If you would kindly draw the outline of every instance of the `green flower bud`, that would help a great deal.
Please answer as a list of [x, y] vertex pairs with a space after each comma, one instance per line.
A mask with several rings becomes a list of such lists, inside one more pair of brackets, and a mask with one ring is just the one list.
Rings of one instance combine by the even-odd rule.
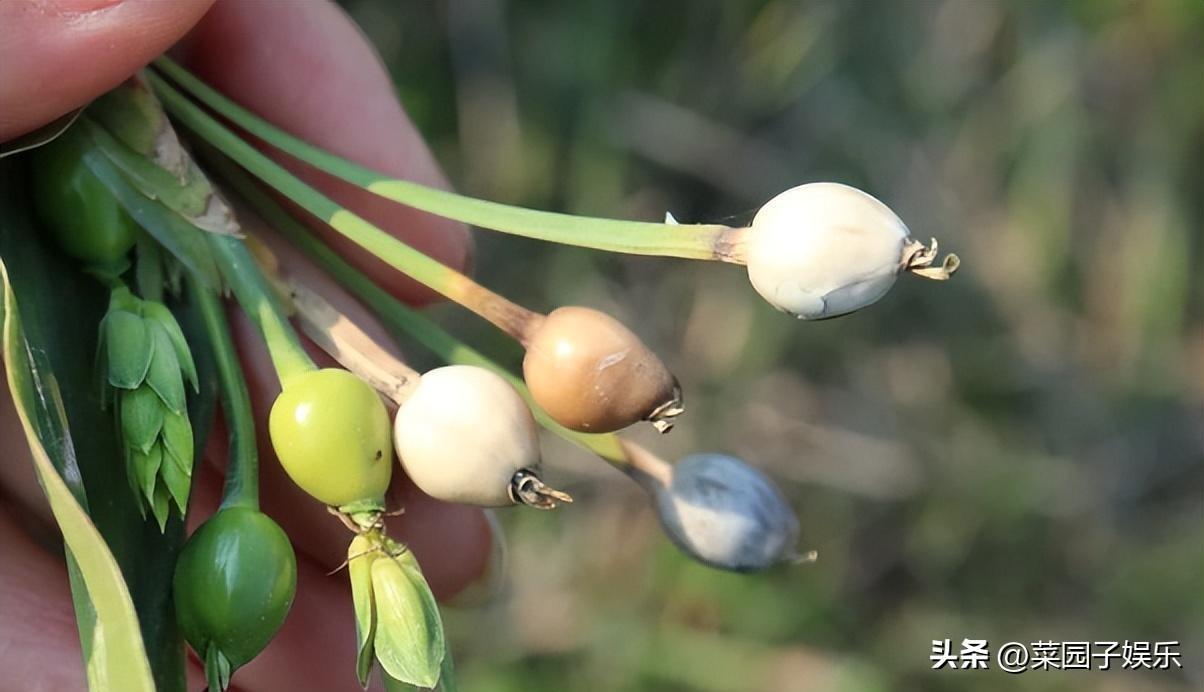
[[290, 608], [296, 589], [296, 559], [287, 536], [277, 524], [261, 512], [243, 507], [231, 507], [220, 511], [204, 523], [187, 541], [179, 555], [173, 582], [174, 598], [179, 625], [187, 642], [204, 659], [210, 690], [226, 690], [233, 672], [256, 656], [280, 629]]
[[374, 643], [376, 656], [385, 672], [396, 680], [426, 688], [434, 688], [438, 682], [445, 649], [444, 634], [436, 602], [410, 551], [406, 550], [399, 555], [372, 561], [371, 574], [376, 616], [376, 628]]
[[102, 322], [101, 342], [98, 346], [98, 370], [104, 383], [113, 390], [103, 392], [103, 401], [113, 397], [129, 481], [143, 514], [148, 505], [162, 530], [165, 526], [173, 501], [182, 516], [186, 508], [190, 489], [194, 454], [194, 438], [186, 407], [185, 378], [197, 387], [195, 364], [179, 326], [171, 312], [162, 304], [137, 298], [127, 288], [119, 286], [111, 292], [109, 310]]
[[387, 680], [428, 688], [440, 685], [449, 690], [454, 689], [454, 676], [437, 604], [412, 552], [373, 529], [356, 537], [348, 547], [348, 562], [357, 626], [357, 673], [361, 684], [366, 687], [374, 658], [380, 663]]

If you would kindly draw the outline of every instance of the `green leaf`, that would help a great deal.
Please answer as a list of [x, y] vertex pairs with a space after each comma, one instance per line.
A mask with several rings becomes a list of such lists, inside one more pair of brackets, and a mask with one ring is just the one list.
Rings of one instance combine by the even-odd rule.
[[[184, 692], [185, 649], [174, 623], [170, 587], [176, 554], [183, 539], [183, 521], [171, 520], [164, 534], [143, 517], [131, 488], [114, 413], [103, 409], [94, 364], [100, 325], [112, 295], [55, 248], [49, 232], [33, 223], [24, 156], [0, 161], [0, 258], [7, 264], [12, 290], [20, 303], [23, 333], [44, 385], [35, 394], [38, 401], [60, 403], [69, 424], [51, 425], [52, 416], [35, 418], [38, 433], [56, 471], [79, 496], [79, 502], [117, 562], [136, 611], [144, 653], [154, 679], [154, 685], [123, 684], [127, 670], [146, 664], [126, 655], [110, 658], [96, 652], [123, 637], [110, 630], [108, 605], [94, 609], [90, 602], [101, 597], [90, 593], [69, 553], [67, 565], [85, 659], [95, 668], [107, 665], [110, 671], [90, 674], [118, 679], [112, 685], [94, 685], [94, 689], [115, 691], [155, 689], [161, 692]], [[216, 391], [213, 369], [204, 358], [197, 359], [202, 394], [188, 400], [199, 442], [203, 442]], [[203, 331], [193, 331], [186, 311], [178, 314], [191, 344], [202, 353], [207, 342]]]
[[185, 393], [183, 379], [174, 346], [166, 330], [157, 321], [145, 320], [154, 343], [152, 358], [144, 383], [156, 393], [169, 411], [181, 414], [185, 409]]
[[164, 409], [158, 396], [149, 387], [141, 387], [121, 392], [119, 396], [119, 411], [123, 441], [126, 448], [148, 452], [157, 440], [164, 421]]
[[78, 473], [73, 478], [76, 487], [69, 486], [52, 461], [52, 454], [64, 466], [70, 468], [75, 453], [60, 395], [45, 355], [30, 345], [23, 331], [16, 298], [5, 262], [0, 260], [0, 278], [3, 284], [3, 352], [8, 384], [31, 451], [36, 472], [62, 534], [71, 565], [72, 589], [79, 618], [89, 688], [96, 692], [152, 692], [156, 689], [130, 594], [114, 556], [84, 509], [86, 501]]
[[104, 319], [105, 345], [108, 368], [108, 383], [114, 387], [130, 390], [139, 387], [145, 379], [151, 364], [153, 353], [153, 342], [151, 333], [146, 322], [139, 315], [123, 310], [108, 312]]
[[387, 674], [400, 681], [422, 687], [432, 688], [438, 683], [445, 646], [443, 629], [434, 597], [421, 574], [402, 566], [402, 558], [410, 552], [406, 550], [401, 556], [394, 558], [383, 557], [374, 561], [371, 567], [372, 584], [377, 616], [377, 626], [374, 640], [376, 656]]
[[195, 391], [199, 388], [196, 365], [187, 341], [179, 324], [172, 312], [162, 303], [149, 301], [144, 304], [142, 313], [144, 317], [156, 322], [165, 329], [173, 347], [182, 372]]
[[348, 550], [348, 570], [352, 591], [357, 630], [357, 675], [361, 686], [366, 688], [374, 659], [373, 639], [376, 627], [372, 587], [371, 565], [381, 555], [380, 550], [376, 547], [363, 535], [357, 535], [352, 541]]

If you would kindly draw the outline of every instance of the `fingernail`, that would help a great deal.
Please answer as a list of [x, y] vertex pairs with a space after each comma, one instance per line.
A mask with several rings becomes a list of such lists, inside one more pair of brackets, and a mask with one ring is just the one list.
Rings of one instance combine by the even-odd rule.
[[446, 604], [457, 609], [477, 608], [485, 606], [496, 600], [504, 590], [507, 574], [507, 550], [504, 532], [494, 512], [487, 509], [483, 511], [490, 531], [490, 556], [485, 568], [478, 577]]

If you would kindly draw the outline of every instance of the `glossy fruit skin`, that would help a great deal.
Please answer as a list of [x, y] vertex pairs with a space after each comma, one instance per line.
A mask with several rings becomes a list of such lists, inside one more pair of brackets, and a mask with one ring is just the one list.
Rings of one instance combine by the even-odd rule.
[[375, 502], [383, 506], [383, 499], [391, 478], [393, 457], [390, 420], [384, 404], [374, 389], [356, 376], [345, 370], [330, 368], [303, 373], [289, 378], [273, 405], [269, 417], [269, 430], [272, 443], [281, 464], [294, 482], [309, 494], [330, 507], [341, 507], [355, 503]]
[[296, 590], [296, 562], [294, 552], [284, 531], [271, 519], [257, 510], [244, 507], [232, 507], [221, 510], [199, 527], [182, 548], [176, 565], [173, 587], [177, 618], [184, 637], [203, 660], [209, 647], [216, 646], [235, 669], [248, 662], [263, 649], [280, 628], [291, 606]]
[[137, 225], [112, 194], [84, 163], [79, 139], [82, 135], [74, 130], [69, 130], [55, 140], [37, 149], [32, 155], [31, 174], [35, 208], [40, 219], [52, 234], [58, 246], [67, 254], [88, 264], [107, 265], [120, 261], [135, 244], [139, 229]]
[[434, 369], [422, 375], [418, 386], [399, 409], [396, 416], [394, 441], [400, 462], [410, 479], [428, 495], [445, 501], [487, 507], [509, 506], [516, 502], [510, 495], [511, 481], [520, 469], [535, 470], [541, 463], [537, 425], [527, 405], [515, 389], [498, 374], [478, 367], [454, 365]]
[[552, 311], [530, 338], [523, 364], [524, 378], [536, 402], [558, 423], [573, 430], [595, 433], [613, 432], [646, 418], [658, 408], [676, 398], [676, 382], [659, 358], [632, 332], [617, 320], [602, 312], [583, 307], [569, 306]]
[[801, 185], [783, 192], [766, 203], [755, 216], [748, 235], [746, 258], [749, 279], [756, 290], [774, 307], [802, 319], [825, 319], [853, 312], [878, 300], [890, 289], [902, 267], [905, 246], [910, 236], [908, 228], [885, 204], [861, 190], [840, 183], [819, 182]]

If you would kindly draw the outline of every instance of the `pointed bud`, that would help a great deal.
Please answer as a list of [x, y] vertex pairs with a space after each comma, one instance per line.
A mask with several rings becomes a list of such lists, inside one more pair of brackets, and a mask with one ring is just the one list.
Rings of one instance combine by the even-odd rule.
[[399, 681], [425, 688], [434, 688], [439, 681], [445, 649], [444, 633], [436, 602], [410, 551], [405, 550], [394, 557], [384, 557], [374, 560], [371, 566], [372, 589], [376, 612], [376, 629], [374, 640], [376, 657], [388, 675]]

